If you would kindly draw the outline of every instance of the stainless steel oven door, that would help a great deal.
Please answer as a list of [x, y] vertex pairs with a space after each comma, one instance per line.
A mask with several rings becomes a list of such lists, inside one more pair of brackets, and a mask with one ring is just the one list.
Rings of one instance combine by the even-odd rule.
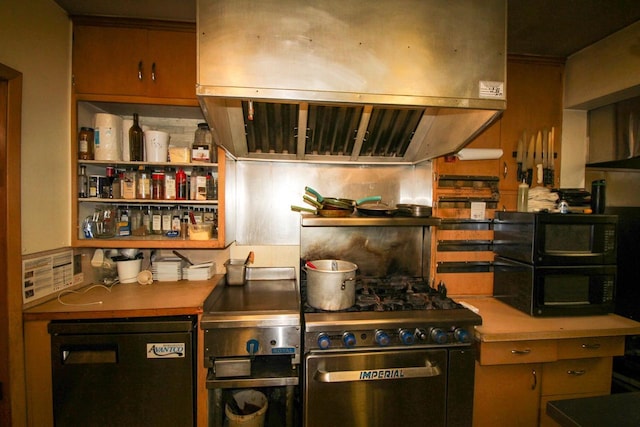
[[431, 349], [427, 350], [399, 350], [359, 352], [317, 353], [308, 354], [305, 358], [304, 409], [304, 427], [349, 426], [355, 427], [420, 426], [446, 426], [448, 349]]

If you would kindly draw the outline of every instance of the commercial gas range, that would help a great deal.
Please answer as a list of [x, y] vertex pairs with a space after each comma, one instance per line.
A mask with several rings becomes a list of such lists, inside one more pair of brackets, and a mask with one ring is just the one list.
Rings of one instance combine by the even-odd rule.
[[205, 366], [208, 370], [206, 385], [209, 391], [209, 426], [220, 427], [224, 425], [225, 404], [230, 400], [232, 394], [241, 389], [256, 389], [267, 395], [268, 405], [266, 425], [293, 426], [296, 418], [295, 409], [296, 387], [299, 383], [301, 352], [301, 333], [300, 292], [294, 267], [275, 268], [259, 267], [248, 267], [246, 274], [246, 284], [239, 286], [233, 286], [222, 283], [215, 288], [205, 303], [201, 326], [204, 331], [204, 350]]
[[456, 302], [447, 295], [446, 284], [431, 284], [427, 278], [430, 241], [428, 224], [390, 225], [338, 226], [332, 227], [316, 222], [307, 225], [303, 222], [301, 234], [301, 262], [335, 258], [358, 264], [355, 289], [356, 297], [354, 305], [342, 311], [322, 311], [308, 305], [306, 297], [308, 283], [303, 270], [301, 277], [304, 333], [303, 344], [303, 426], [310, 427], [346, 425], [359, 427], [472, 426], [475, 355], [473, 343], [474, 326], [481, 324], [481, 317]]

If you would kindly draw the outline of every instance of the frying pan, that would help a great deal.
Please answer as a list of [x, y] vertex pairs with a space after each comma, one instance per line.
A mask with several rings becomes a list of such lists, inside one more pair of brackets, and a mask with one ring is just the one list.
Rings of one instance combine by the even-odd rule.
[[399, 210], [394, 206], [390, 206], [384, 203], [377, 202], [379, 203], [366, 203], [362, 205], [358, 205], [356, 208], [359, 214], [362, 214], [368, 216], [390, 216], [395, 214]]
[[340, 209], [313, 209], [296, 206], [292, 204], [291, 209], [293, 211], [310, 213], [324, 217], [347, 217], [352, 214], [352, 210]]
[[396, 206], [399, 214], [404, 216], [421, 217], [430, 217], [432, 214], [432, 207], [430, 206], [415, 204], [399, 204]]
[[[332, 198], [324, 197], [311, 187], [305, 186], [305, 192], [314, 196], [318, 202], [322, 204], [322, 209], [326, 210], [333, 209], [345, 209], [353, 212], [354, 207], [366, 202], [380, 201], [382, 196], [371, 196], [356, 200], [343, 198]], [[305, 201], [310, 202], [306, 198]]]

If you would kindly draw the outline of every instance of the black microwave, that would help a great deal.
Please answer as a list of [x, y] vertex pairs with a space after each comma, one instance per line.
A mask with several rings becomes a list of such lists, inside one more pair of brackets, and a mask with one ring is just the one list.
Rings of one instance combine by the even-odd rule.
[[498, 211], [494, 220], [494, 251], [497, 255], [537, 265], [598, 265], [617, 264], [617, 216], [609, 215], [507, 212]]
[[496, 257], [493, 264], [494, 276], [494, 297], [499, 300], [529, 315], [543, 317], [560, 316], [582, 316], [612, 313], [614, 309], [615, 290], [617, 267], [613, 265], [567, 266], [537, 266], [501, 257]]

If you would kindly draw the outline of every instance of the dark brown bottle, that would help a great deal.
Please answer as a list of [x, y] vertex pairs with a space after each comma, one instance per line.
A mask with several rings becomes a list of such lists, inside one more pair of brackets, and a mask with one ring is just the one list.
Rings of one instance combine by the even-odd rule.
[[138, 114], [134, 112], [133, 117], [133, 124], [129, 130], [129, 139], [130, 161], [143, 161], [144, 159], [143, 136], [143, 132], [139, 124]]

